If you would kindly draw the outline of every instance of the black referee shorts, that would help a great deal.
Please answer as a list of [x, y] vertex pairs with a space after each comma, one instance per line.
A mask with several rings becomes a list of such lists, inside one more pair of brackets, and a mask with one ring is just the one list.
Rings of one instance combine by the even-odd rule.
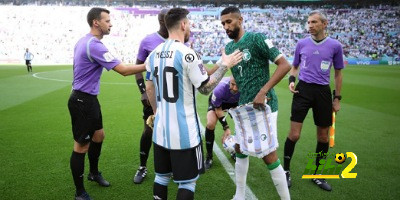
[[[238, 105], [238, 103], [222, 103], [221, 106], [222, 110], [225, 110], [239, 106]], [[209, 97], [208, 104], [208, 108], [207, 112], [210, 111], [215, 111], [216, 107], [212, 104], [211, 99], [213, 94], [212, 93]]]
[[332, 101], [331, 90], [329, 85], [321, 85], [309, 83], [300, 80], [296, 86], [296, 90], [300, 92], [293, 95], [291, 114], [291, 121], [302, 123], [307, 115], [309, 109], [312, 108], [314, 121], [315, 125], [322, 127], [327, 127], [332, 125]]
[[197, 146], [189, 149], [179, 150], [170, 150], [158, 145], [154, 142], [154, 164], [155, 172], [159, 174], [167, 174], [172, 172], [174, 182], [178, 183], [182, 183], [191, 182], [197, 180], [200, 174], [204, 173], [204, 164], [202, 151], [202, 147], [201, 143]]
[[85, 144], [91, 141], [91, 139], [95, 131], [103, 128], [102, 120], [102, 116], [99, 102], [97, 96], [74, 90], [73, 90], [70, 96], [68, 103], [68, 108], [70, 113], [72, 126], [73, 136], [75, 141], [81, 144]]

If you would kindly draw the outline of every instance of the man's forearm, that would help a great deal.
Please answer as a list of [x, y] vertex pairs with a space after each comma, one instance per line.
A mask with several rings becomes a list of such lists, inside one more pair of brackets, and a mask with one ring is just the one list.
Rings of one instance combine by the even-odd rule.
[[341, 70], [335, 70], [335, 91], [337, 93], [333, 95], [339, 95], [341, 94], [342, 80], [342, 74]]
[[[143, 79], [143, 75], [141, 71], [140, 73], [136, 73], [135, 76], [136, 81], [141, 80], [139, 79]], [[144, 63], [144, 62], [138, 59], [136, 61], [136, 65], [139, 65]], [[144, 84], [144, 81], [143, 82]]]
[[293, 66], [292, 66], [289, 73], [290, 76], [294, 76], [297, 77], [298, 75], [298, 69], [300, 68]]
[[147, 81], [146, 88], [146, 92], [151, 106], [153, 110], [153, 114], [157, 113], [156, 112], [157, 107], [156, 102], [155, 88], [152, 82], [153, 81]]
[[146, 92], [146, 87], [143, 77], [142, 73], [137, 73], [136, 75], [135, 73], [136, 82], [138, 86], [140, 93], [143, 94]]
[[211, 69], [207, 68], [206, 69], [208, 75], [210, 76], [219, 68], [218, 64], [214, 64], [212, 68]]
[[228, 69], [227, 66], [223, 65], [221, 65], [210, 77], [208, 82], [205, 84], [199, 87], [198, 90], [201, 94], [208, 95], [217, 85], [224, 76]]
[[[271, 77], [270, 79], [261, 89], [265, 94], [272, 88], [282, 80], [291, 69], [290, 64], [284, 58], [280, 58], [279, 61], [277, 68], [274, 73]], [[281, 60], [282, 59], [284, 60]]]

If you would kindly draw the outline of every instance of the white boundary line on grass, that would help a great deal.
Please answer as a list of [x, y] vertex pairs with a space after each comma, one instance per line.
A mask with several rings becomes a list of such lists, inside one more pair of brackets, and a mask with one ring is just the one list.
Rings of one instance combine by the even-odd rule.
[[[218, 145], [214, 141], [214, 146], [213, 150], [220, 161], [222, 165], [225, 169], [232, 181], [235, 183], [235, 172], [234, 168], [225, 155], [221, 150]], [[257, 198], [248, 186], [246, 183], [246, 195], [245, 199], [248, 200], [257, 200]]]
[[[73, 81], [71, 80], [67, 80], [51, 78], [43, 77], [39, 75], [44, 74], [46, 74], [54, 72], [68, 71], [72, 71], [70, 70], [57, 70], [53, 71], [39, 72], [32, 74], [33, 77], [44, 80], [48, 80], [62, 82], [66, 82], [70, 83]], [[103, 82], [105, 81], [101, 82], [101, 84], [119, 85], [131, 85], [135, 83], [121, 83], [115, 82], [117, 83], [109, 82]]]
[[[62, 82], [72, 82], [68, 80], [57, 79], [42, 77], [39, 76], [39, 74], [43, 74], [53, 72], [55, 71], [50, 71], [48, 72], [39, 72], [32, 74], [33, 77], [44, 80], [48, 80]], [[55, 70], [58, 71], [71, 71], [69, 70]]]

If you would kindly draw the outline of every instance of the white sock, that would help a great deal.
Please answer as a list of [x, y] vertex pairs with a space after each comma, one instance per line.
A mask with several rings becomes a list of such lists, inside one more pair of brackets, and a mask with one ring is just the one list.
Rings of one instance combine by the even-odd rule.
[[243, 158], [236, 157], [235, 168], [236, 189], [235, 197], [233, 198], [236, 200], [243, 200], [245, 199], [245, 195], [246, 183], [247, 175], [249, 164], [249, 157]]
[[279, 195], [282, 200], [289, 200], [290, 198], [290, 196], [285, 173], [281, 165], [279, 165], [279, 166], [272, 170], [270, 170], [271, 177]]

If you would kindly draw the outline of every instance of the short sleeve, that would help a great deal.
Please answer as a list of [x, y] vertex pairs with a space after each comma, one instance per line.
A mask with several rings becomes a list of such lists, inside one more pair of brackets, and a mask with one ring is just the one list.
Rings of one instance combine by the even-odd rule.
[[343, 52], [342, 45], [339, 43], [336, 48], [335, 55], [334, 53], [333, 60], [333, 64], [335, 69], [343, 69], [344, 67]]
[[202, 83], [208, 79], [207, 71], [203, 65], [203, 62], [199, 55], [194, 52], [194, 51], [190, 49], [187, 53], [183, 55], [183, 61], [184, 66], [187, 66], [187, 70], [189, 78], [192, 83], [195, 87], [195, 88], [199, 88], [202, 84]]
[[151, 58], [153, 56], [148, 56], [146, 60], [145, 59], [146, 73], [146, 80], [151, 81], [152, 81], [151, 73], [152, 69], [151, 70], [151, 65], [153, 61]]
[[217, 91], [213, 90], [215, 91], [212, 93], [211, 101], [212, 105], [213, 105], [218, 108], [219, 107], [221, 107], [222, 103], [222, 99]]
[[137, 59], [143, 62], [145, 61], [149, 54], [149, 53], [146, 49], [146, 41], [148, 40], [144, 39], [141, 42], [138, 50]]
[[270, 61], [275, 63], [279, 58], [283, 56], [279, 50], [273, 45], [273, 41], [272, 40], [267, 38], [264, 34], [259, 33], [259, 34], [256, 35], [257, 44], [259, 44], [260, 50]]
[[112, 69], [116, 66], [122, 62], [116, 58], [112, 55], [104, 45], [103, 43], [102, 43], [98, 40], [93, 40], [90, 42], [89, 49], [89, 54], [91, 58], [99, 64], [107, 69], [108, 71]]
[[301, 46], [299, 41], [296, 46], [296, 48], [294, 54], [294, 58], [292, 64], [293, 66], [298, 67], [300, 64], [300, 52]]

